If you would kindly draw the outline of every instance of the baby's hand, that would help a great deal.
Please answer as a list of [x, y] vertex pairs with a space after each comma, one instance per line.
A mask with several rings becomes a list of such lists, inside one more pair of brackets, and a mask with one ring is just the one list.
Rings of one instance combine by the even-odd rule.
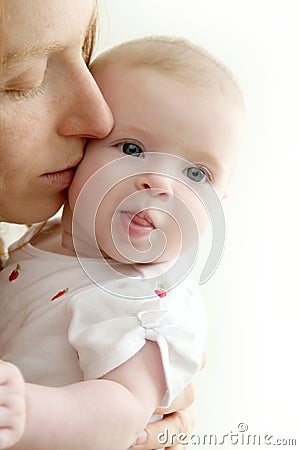
[[11, 447], [19, 440], [23, 433], [25, 422], [25, 386], [23, 378], [18, 368], [11, 363], [0, 361], [0, 450]]

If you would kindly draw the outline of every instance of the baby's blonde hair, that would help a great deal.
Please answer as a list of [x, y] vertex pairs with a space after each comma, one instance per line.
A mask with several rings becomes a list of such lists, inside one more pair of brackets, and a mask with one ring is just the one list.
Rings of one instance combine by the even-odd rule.
[[241, 105], [244, 105], [242, 93], [238, 83], [232, 72], [220, 61], [201, 47], [193, 43], [186, 39], [166, 36], [150, 36], [146, 37], [127, 41], [107, 50], [96, 58], [100, 62], [103, 69], [114, 63], [121, 64], [126, 67], [144, 66], [149, 67], [167, 74], [175, 78], [180, 81], [191, 85], [200, 83], [204, 86], [214, 86], [223, 92], [231, 94], [240, 101]]

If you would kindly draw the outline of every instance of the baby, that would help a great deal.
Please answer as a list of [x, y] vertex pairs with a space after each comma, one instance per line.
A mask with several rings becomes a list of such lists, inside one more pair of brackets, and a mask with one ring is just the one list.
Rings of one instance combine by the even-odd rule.
[[[26, 397], [28, 415], [25, 430], [19, 444], [44, 449], [64, 449], [64, 439], [82, 426], [85, 431], [80, 439], [74, 439], [74, 450], [84, 448], [127, 449], [146, 425], [157, 406], [166, 407], [193, 379], [200, 367], [206, 331], [205, 312], [198, 285], [189, 274], [197, 254], [198, 240], [208, 227], [207, 210], [213, 222], [213, 213], [206, 204], [206, 193], [217, 193], [220, 199], [224, 198], [235, 165], [243, 131], [243, 101], [239, 90], [230, 72], [202, 49], [184, 40], [164, 38], [146, 38], [122, 44], [106, 52], [95, 60], [91, 70], [114, 116], [115, 125], [109, 136], [100, 141], [93, 141], [88, 144], [85, 156], [75, 174], [64, 209], [61, 225], [51, 225], [36, 237], [34, 227], [16, 245], [8, 267], [0, 273], [3, 298], [0, 317], [1, 354], [20, 368], [27, 382]], [[0, 423], [0, 449], [2, 432], [16, 423], [13, 400], [8, 421]], [[47, 404], [47, 420], [42, 419]]]

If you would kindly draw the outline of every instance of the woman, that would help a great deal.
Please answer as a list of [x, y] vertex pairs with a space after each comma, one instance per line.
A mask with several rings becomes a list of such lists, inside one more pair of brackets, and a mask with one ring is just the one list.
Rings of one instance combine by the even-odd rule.
[[[0, 0], [0, 203], [0, 220], [18, 223], [31, 223], [45, 220], [54, 214], [64, 202], [66, 190], [70, 184], [76, 167], [82, 158], [86, 138], [101, 138], [109, 133], [113, 125], [112, 115], [87, 67], [93, 47], [97, 9], [95, 0]], [[188, 409], [167, 415], [164, 420], [148, 426], [146, 431], [139, 438], [137, 448], [146, 450], [156, 447], [158, 434], [168, 428], [170, 436], [188, 431], [194, 419]], [[0, 380], [5, 388], [5, 380], [22, 380], [18, 371], [14, 366], [1, 362], [0, 367]], [[173, 407], [173, 411], [189, 405], [193, 398], [193, 390], [190, 386]]]

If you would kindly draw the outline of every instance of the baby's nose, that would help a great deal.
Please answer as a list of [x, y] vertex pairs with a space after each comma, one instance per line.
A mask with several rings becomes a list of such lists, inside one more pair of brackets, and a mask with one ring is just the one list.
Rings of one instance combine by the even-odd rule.
[[156, 196], [163, 198], [168, 199], [172, 198], [174, 194], [173, 190], [172, 179], [166, 176], [158, 175], [149, 173], [148, 175], [144, 173], [139, 176], [136, 180], [136, 188], [139, 190], [147, 189], [151, 189], [151, 195]]

